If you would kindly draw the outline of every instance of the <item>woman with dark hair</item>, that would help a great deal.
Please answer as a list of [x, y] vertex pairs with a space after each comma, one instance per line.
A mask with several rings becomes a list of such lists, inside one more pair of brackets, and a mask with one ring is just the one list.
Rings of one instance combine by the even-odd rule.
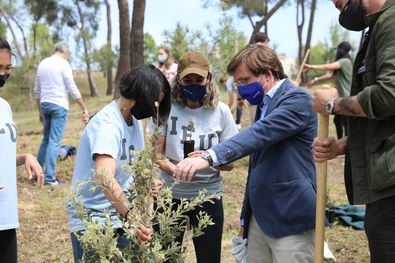
[[[16, 166], [24, 165], [30, 180], [35, 172], [37, 178], [37, 183], [42, 186], [44, 182], [44, 175], [41, 167], [34, 156], [28, 153], [20, 154], [16, 154], [16, 139], [17, 131], [13, 120], [12, 111], [9, 104], [0, 96], [0, 166], [2, 170], [0, 177], [0, 262], [5, 262], [10, 263], [17, 262], [17, 246], [16, 229], [19, 225], [18, 218], [17, 193], [16, 182]], [[12, 66], [11, 61], [12, 52], [9, 43], [4, 39], [0, 39], [0, 88], [4, 86], [11, 73]]]
[[[111, 223], [119, 236], [118, 243], [121, 247], [127, 239], [120, 227], [121, 227], [120, 215], [129, 220], [128, 207], [132, 207], [124, 191], [130, 188], [133, 181], [131, 175], [121, 166], [130, 163], [134, 156], [135, 152], [144, 150], [144, 139], [141, 120], [152, 116], [157, 123], [166, 120], [170, 110], [170, 85], [162, 73], [152, 65], [143, 65], [135, 68], [122, 76], [119, 83], [121, 97], [101, 109], [88, 123], [81, 138], [76, 159], [72, 181], [72, 189], [74, 194], [81, 199], [83, 208], [91, 218], [102, 224], [108, 220], [103, 216], [107, 211], [110, 215]], [[84, 227], [76, 209], [70, 200], [68, 204], [68, 218], [75, 262], [79, 262], [84, 252], [78, 239], [78, 235], [83, 235]], [[151, 230], [149, 226], [141, 225], [137, 234], [141, 241], [145, 241], [149, 238]], [[98, 187], [94, 180], [95, 176], [94, 169], [101, 171], [100, 178], [104, 185], [112, 185], [111, 191]], [[160, 120], [156, 120], [158, 102], [159, 104], [159, 116]]]
[[[307, 87], [310, 88], [314, 85], [319, 81], [327, 80], [335, 78], [336, 82], [336, 87], [338, 94], [338, 96], [343, 97], [349, 96], [350, 92], [352, 76], [352, 61], [351, 57], [349, 53], [352, 49], [350, 43], [346, 41], [342, 41], [336, 48], [335, 62], [328, 64], [316, 65], [304, 64], [304, 70], [314, 70], [331, 71], [321, 76], [316, 77], [307, 84]], [[339, 139], [343, 137], [343, 131], [345, 136], [349, 135], [348, 134], [348, 117], [340, 115], [334, 115], [334, 123], [336, 127], [337, 138]]]
[[174, 78], [177, 73], [177, 62], [176, 64], [169, 48], [160, 48], [158, 52], [158, 63], [156, 66], [165, 76], [168, 81], [171, 82]]
[[[232, 170], [232, 164], [215, 169], [211, 167], [199, 173], [192, 182], [179, 182], [173, 186], [174, 182], [173, 172], [177, 163], [183, 160], [186, 155], [190, 157], [199, 156], [205, 150], [237, 133], [237, 129], [229, 108], [226, 104], [219, 102], [218, 92], [212, 81], [212, 76], [209, 71], [210, 65], [208, 59], [202, 54], [198, 52], [187, 52], [180, 58], [176, 78], [172, 91], [172, 106], [169, 118], [159, 148], [169, 160], [158, 161], [161, 171], [159, 177], [164, 183], [164, 187], [171, 187], [173, 198], [173, 203], [175, 207], [179, 205], [181, 199], [191, 200], [197, 197], [200, 191], [204, 191], [208, 194], [218, 194], [221, 198], [212, 202], [203, 203], [201, 207], [189, 212], [185, 216], [189, 218], [192, 227], [196, 227], [199, 223], [197, 217], [201, 211], [206, 212], [212, 219], [214, 224], [204, 229], [204, 234], [193, 239], [197, 262], [214, 263], [220, 262], [221, 256], [221, 243], [224, 215], [223, 211], [222, 196], [223, 187], [222, 182], [222, 177], [219, 170]], [[185, 145], [194, 141], [194, 145], [188, 155]], [[176, 237], [177, 242], [182, 243], [183, 235]]]

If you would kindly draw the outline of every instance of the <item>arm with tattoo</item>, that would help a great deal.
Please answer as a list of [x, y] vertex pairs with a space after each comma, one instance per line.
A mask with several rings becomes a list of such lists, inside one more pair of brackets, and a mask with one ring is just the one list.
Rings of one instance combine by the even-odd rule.
[[367, 115], [364, 111], [361, 105], [357, 96], [351, 96], [347, 97], [340, 97], [335, 100], [335, 104], [334, 108], [333, 113], [341, 115], [350, 116], [363, 117], [367, 117]]

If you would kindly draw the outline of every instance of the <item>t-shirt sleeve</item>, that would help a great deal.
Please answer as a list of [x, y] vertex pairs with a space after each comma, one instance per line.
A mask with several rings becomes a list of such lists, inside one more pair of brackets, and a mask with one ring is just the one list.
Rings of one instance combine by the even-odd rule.
[[223, 129], [219, 137], [220, 141], [220, 142], [225, 140], [230, 137], [231, 137], [239, 132], [237, 128], [231, 112], [229, 107], [227, 105], [223, 104], [221, 104], [222, 125]]
[[348, 59], [349, 60], [348, 58], [342, 58], [337, 61], [340, 65], [342, 69], [343, 68], [349, 63]]
[[94, 154], [103, 154], [111, 156], [113, 159], [117, 160], [121, 144], [120, 132], [116, 126], [107, 124], [99, 127], [95, 127], [94, 129], [88, 129], [87, 134], [89, 140], [91, 152], [91, 158], [94, 159]]

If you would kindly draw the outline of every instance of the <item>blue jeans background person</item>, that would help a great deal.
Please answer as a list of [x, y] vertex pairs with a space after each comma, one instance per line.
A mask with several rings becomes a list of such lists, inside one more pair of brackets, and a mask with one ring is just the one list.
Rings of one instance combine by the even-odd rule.
[[44, 137], [43, 137], [38, 153], [38, 161], [45, 171], [45, 184], [58, 184], [56, 176], [56, 164], [58, 153], [60, 148], [64, 130], [67, 121], [68, 115], [68, 110], [62, 107], [52, 103], [44, 102], [40, 104], [41, 112], [43, 116]]

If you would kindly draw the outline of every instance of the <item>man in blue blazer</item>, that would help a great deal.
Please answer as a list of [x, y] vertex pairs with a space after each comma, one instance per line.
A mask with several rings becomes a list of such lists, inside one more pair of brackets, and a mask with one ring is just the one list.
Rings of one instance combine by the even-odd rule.
[[258, 106], [254, 123], [236, 135], [204, 152], [200, 158], [188, 158], [178, 164], [174, 174], [178, 180], [191, 181], [196, 171], [207, 167], [224, 165], [250, 154], [248, 177], [241, 219], [244, 223], [244, 236], [248, 238], [248, 262], [313, 262], [316, 191], [315, 163], [312, 155], [311, 146], [317, 131], [317, 117], [313, 110], [310, 95], [302, 89], [295, 86], [285, 77], [281, 63], [274, 51], [267, 47], [260, 45], [249, 45], [239, 52], [230, 62], [228, 66], [228, 72], [233, 75], [236, 84], [241, 97]]

